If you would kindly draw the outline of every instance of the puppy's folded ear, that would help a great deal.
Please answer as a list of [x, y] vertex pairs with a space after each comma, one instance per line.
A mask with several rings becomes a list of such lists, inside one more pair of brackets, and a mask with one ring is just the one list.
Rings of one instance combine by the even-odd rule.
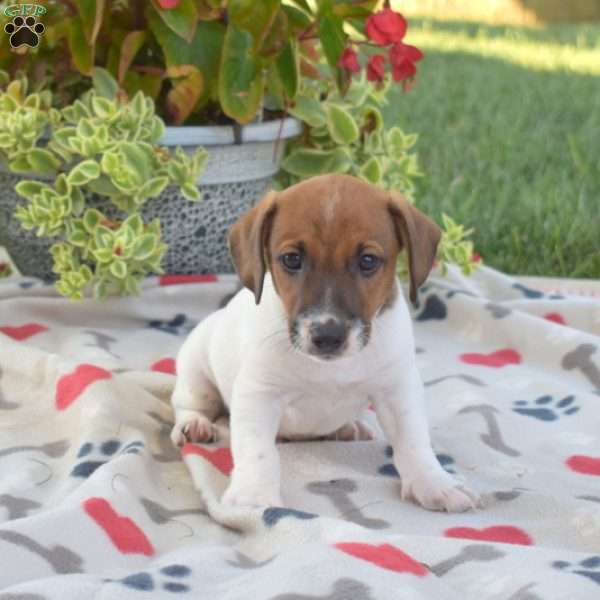
[[270, 234], [277, 207], [275, 200], [276, 192], [269, 192], [259, 203], [241, 217], [230, 229], [228, 239], [230, 253], [236, 270], [244, 286], [251, 290], [255, 296], [256, 304], [259, 304], [262, 293], [264, 278], [268, 262], [265, 256], [267, 251]]
[[441, 231], [437, 224], [427, 217], [399, 194], [391, 192], [388, 207], [393, 220], [397, 238], [401, 248], [405, 248], [408, 254], [408, 264], [410, 276], [410, 300], [415, 304], [418, 290], [427, 278], [432, 268], [435, 258], [438, 244], [441, 238]]

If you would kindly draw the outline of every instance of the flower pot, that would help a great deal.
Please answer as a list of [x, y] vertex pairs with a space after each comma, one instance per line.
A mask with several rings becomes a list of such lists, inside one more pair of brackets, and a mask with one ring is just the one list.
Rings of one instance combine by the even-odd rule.
[[[168, 188], [158, 197], [150, 200], [143, 205], [141, 212], [146, 223], [157, 217], [161, 220], [162, 239], [169, 247], [161, 265], [167, 274], [224, 273], [233, 272], [227, 245], [227, 232], [232, 224], [264, 195], [278, 170], [286, 139], [296, 136], [301, 132], [301, 123], [292, 117], [244, 126], [236, 143], [234, 127], [228, 126], [167, 127], [160, 144], [167, 147], [181, 146], [190, 153], [198, 146], [204, 146], [208, 152], [207, 166], [197, 184], [204, 198], [199, 202], [191, 202], [183, 197], [176, 188]], [[0, 175], [0, 245], [5, 246], [18, 269], [25, 275], [53, 279], [52, 262], [48, 250], [57, 239], [38, 238], [34, 233], [24, 230], [14, 216], [15, 206], [27, 202], [14, 191], [14, 186], [25, 177], [2, 171]], [[87, 204], [96, 207], [111, 218], [125, 218], [123, 214], [106, 199], [91, 196]]]

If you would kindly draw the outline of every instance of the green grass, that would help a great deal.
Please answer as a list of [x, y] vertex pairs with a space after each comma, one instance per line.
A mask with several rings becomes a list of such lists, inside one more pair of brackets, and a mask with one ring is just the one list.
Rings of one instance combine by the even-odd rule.
[[417, 183], [417, 205], [439, 221], [442, 211], [474, 230], [473, 241], [486, 264], [509, 273], [569, 277], [600, 278], [600, 26], [568, 25], [536, 29], [411, 19], [407, 41], [421, 47], [427, 56], [420, 64], [416, 87], [404, 95], [398, 85], [393, 87], [385, 111], [387, 125], [398, 124], [407, 132], [419, 132], [417, 150], [424, 177]]

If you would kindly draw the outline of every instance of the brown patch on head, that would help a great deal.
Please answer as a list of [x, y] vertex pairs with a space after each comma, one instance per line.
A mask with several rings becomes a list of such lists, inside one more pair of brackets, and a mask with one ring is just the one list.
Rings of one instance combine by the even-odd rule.
[[[307, 180], [276, 194], [271, 193], [235, 224], [230, 233], [230, 246], [233, 259], [244, 285], [252, 290], [259, 302], [265, 270], [270, 269], [275, 287], [284, 304], [291, 326], [298, 315], [317, 309], [333, 313], [345, 320], [359, 320], [367, 326], [381, 307], [392, 305], [395, 300], [395, 278], [397, 255], [403, 248], [407, 248], [411, 280], [410, 300], [416, 300], [416, 291], [426, 278], [432, 266], [440, 233], [437, 226], [399, 195], [386, 192], [355, 178], [344, 175], [326, 175]], [[301, 255], [301, 268], [296, 270], [285, 267], [284, 255]], [[373, 264], [374, 259], [378, 266], [371, 272], [365, 269], [365, 262]]]

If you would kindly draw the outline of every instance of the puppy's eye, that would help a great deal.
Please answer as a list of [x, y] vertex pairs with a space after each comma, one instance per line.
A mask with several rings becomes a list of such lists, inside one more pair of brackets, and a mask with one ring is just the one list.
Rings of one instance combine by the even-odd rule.
[[302, 254], [295, 252], [284, 253], [280, 258], [280, 260], [284, 267], [289, 271], [299, 271], [302, 267]]
[[359, 268], [363, 274], [371, 274], [375, 272], [379, 267], [381, 265], [382, 261], [378, 256], [370, 254], [362, 254], [359, 259]]

